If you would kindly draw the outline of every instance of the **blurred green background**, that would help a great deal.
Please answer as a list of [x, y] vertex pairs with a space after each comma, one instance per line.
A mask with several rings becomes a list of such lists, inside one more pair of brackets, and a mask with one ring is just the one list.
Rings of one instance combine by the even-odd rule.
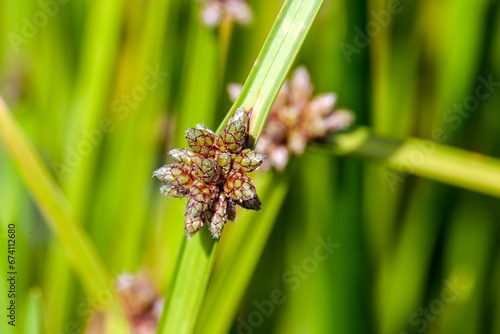
[[[161, 197], [151, 172], [165, 163], [167, 150], [184, 145], [184, 130], [200, 122], [215, 129], [231, 106], [226, 90], [227, 83], [244, 82], [280, 8], [281, 1], [250, 1], [254, 20], [247, 26], [236, 25], [210, 29], [201, 24], [199, 1], [160, 1], [0, 0], [0, 95], [66, 196], [77, 221], [82, 225], [112, 275], [148, 271], [161, 294], [168, 290], [183, 236], [183, 201]], [[238, 308], [226, 316], [233, 322], [232, 333], [500, 333], [500, 199], [387, 169], [370, 161], [309, 152], [295, 160], [286, 182], [288, 188], [287, 197], [262, 207], [279, 213], [271, 219], [274, 226]], [[309, 68], [316, 93], [336, 92], [340, 105], [355, 112], [358, 124], [369, 126], [376, 135], [401, 140], [414, 136], [500, 158], [500, 0], [395, 1], [371, 0], [325, 1], [295, 63]], [[40, 333], [80, 333], [89, 315], [79, 307], [100, 302], [85, 293], [56, 235], [49, 229], [4, 145], [0, 145], [0, 190], [1, 254], [7, 254], [6, 237], [9, 222], [17, 225], [17, 327], [10, 327], [2, 314], [0, 333], [37, 332], [28, 325], [41, 322]], [[320, 260], [316, 248], [328, 240], [336, 245], [333, 252]], [[277, 288], [282, 294], [281, 303], [262, 309]], [[2, 278], [0, 297], [5, 310], [7, 285]], [[7, 272], [6, 261], [2, 260], [2, 276]], [[224, 253], [224, 239], [218, 254]]]

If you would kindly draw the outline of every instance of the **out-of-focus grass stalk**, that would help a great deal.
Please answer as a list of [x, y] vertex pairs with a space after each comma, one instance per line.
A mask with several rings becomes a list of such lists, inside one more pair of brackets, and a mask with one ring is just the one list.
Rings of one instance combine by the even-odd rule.
[[224, 18], [220, 24], [219, 29], [219, 72], [220, 88], [224, 88], [223, 82], [225, 75], [225, 71], [227, 63], [227, 58], [234, 24], [233, 20], [229, 18]]
[[[155, 269], [159, 273], [162, 284], [166, 285], [164, 310], [158, 328], [158, 333], [190, 333], [196, 319], [197, 310], [203, 298], [212, 260], [216, 250], [206, 228], [188, 241], [183, 234], [182, 223], [184, 219], [184, 210], [181, 206], [178, 199], [168, 199], [166, 209], [161, 217], [160, 226], [160, 244], [158, 248], [164, 255], [159, 269]], [[204, 124], [209, 127], [213, 127], [215, 120], [217, 97], [220, 91], [218, 75], [218, 43], [217, 36], [210, 30], [199, 23], [198, 6], [191, 6], [191, 11], [188, 26], [186, 49], [183, 65], [179, 105], [176, 121], [176, 127], [175, 146], [186, 146], [185, 129], [194, 127], [198, 123]], [[187, 248], [191, 248], [192, 252], [183, 252]]]
[[[75, 51], [78, 55], [78, 66], [69, 97], [70, 105], [64, 113], [64, 125], [56, 131], [66, 138], [58, 148], [64, 158], [61, 163], [70, 165], [67, 158], [69, 149], [78, 150], [78, 145], [87, 140], [83, 131], [93, 131], [98, 128], [104, 112], [107, 108], [106, 103], [115, 69], [114, 63], [119, 44], [125, 2], [118, 0], [111, 0], [104, 3], [85, 2], [70, 2], [67, 7], [60, 7], [61, 14], [53, 18], [58, 20], [63, 18], [63, 12], [70, 12], [72, 8], [80, 6], [84, 13], [85, 18], [82, 30], [81, 42]], [[66, 326], [69, 321], [66, 317], [69, 313], [74, 321], [75, 307], [73, 303], [76, 299], [78, 291], [75, 287], [73, 278], [70, 274], [70, 269], [61, 254], [59, 246], [52, 242], [49, 246], [49, 254], [47, 258], [43, 289], [48, 302], [47, 312], [48, 318], [47, 322], [49, 331], [56, 331]], [[77, 153], [81, 160], [75, 164], [69, 173], [61, 177], [62, 188], [70, 204], [76, 221], [80, 224], [87, 226], [95, 183], [95, 168], [98, 157], [99, 147], [93, 147], [87, 155]], [[53, 87], [49, 75], [36, 85]], [[43, 53], [49, 57], [54, 51]], [[67, 44], [63, 42], [63, 48], [67, 48]], [[59, 92], [65, 93], [65, 88]], [[53, 272], [59, 273], [54, 277]], [[59, 91], [55, 87], [56, 95]], [[73, 71], [72, 67], [68, 72]], [[60, 307], [65, 304], [65, 308]]]
[[[410, 135], [414, 121], [414, 116], [417, 106], [414, 99], [417, 92], [418, 81], [406, 79], [417, 75], [419, 56], [419, 45], [416, 38], [403, 39], [393, 37], [398, 29], [398, 20], [412, 20], [412, 3], [400, 4], [392, 14], [389, 10], [389, 2], [384, 0], [369, 0], [366, 16], [367, 25], [380, 24], [375, 15], [386, 15], [384, 23], [379, 26], [377, 33], [370, 35], [369, 49], [371, 74], [371, 102], [370, 117], [373, 121], [372, 125], [374, 134], [386, 136], [404, 137]], [[394, 188], [385, 187], [385, 170], [372, 165], [367, 165], [363, 170], [363, 206], [365, 227], [368, 231], [367, 235], [370, 245], [370, 257], [376, 261], [382, 261], [385, 255], [390, 252], [392, 234], [398, 210], [397, 206], [401, 196], [402, 187], [398, 183]], [[416, 28], [413, 35], [419, 32]]]
[[[437, 8], [434, 1], [423, 1], [424, 11], [428, 13], [427, 36], [435, 48], [436, 58], [436, 74], [433, 122], [427, 122], [432, 126], [427, 130], [431, 132], [433, 128], [441, 126], [445, 129], [450, 129], [451, 124], [445, 116], [455, 103], [461, 103], [470, 94], [471, 88], [477, 86], [477, 72], [484, 50], [482, 43], [486, 40], [484, 36], [489, 8], [492, 8], [490, 0], [480, 0], [476, 1], [453, 1], [444, 3]], [[442, 22], [435, 20], [435, 16], [444, 11], [447, 13], [447, 19]], [[455, 135], [455, 131], [449, 135]], [[462, 24], [467, 21], [467, 25]], [[441, 32], [436, 35], [436, 31]], [[431, 134], [426, 131], [426, 135]]]
[[[489, 208], [498, 205], [498, 200], [491, 200], [480, 195], [471, 193], [464, 193], [462, 197], [457, 203], [456, 210], [453, 210], [445, 239], [443, 253], [443, 262], [441, 269], [440, 290], [435, 294], [440, 294], [451, 282], [456, 288], [456, 299], [446, 304], [446, 312], [428, 327], [433, 332], [443, 332], [442, 328], [446, 328], [448, 333], [483, 333], [487, 332], [496, 333], [484, 320], [485, 313], [491, 310], [489, 302], [495, 299], [492, 295], [493, 290], [498, 288], [498, 281], [490, 276], [494, 272], [492, 259], [498, 258], [498, 219]], [[440, 298], [439, 295], [430, 298]], [[490, 312], [493, 317], [494, 311]], [[474, 247], [470, 246], [474, 242]]]
[[[337, 250], [325, 260], [321, 261], [314, 257], [318, 264], [314, 269], [307, 273], [307, 278], [295, 286], [284, 280], [283, 276], [286, 271], [294, 266], [299, 266], [303, 268], [305, 259], [311, 256], [315, 256], [314, 251], [318, 244], [317, 238], [324, 240], [330, 237], [335, 241], [339, 237], [330, 232], [334, 227], [330, 222], [336, 222], [335, 192], [338, 188], [334, 177], [337, 171], [332, 165], [331, 157], [311, 154], [307, 154], [301, 157], [300, 165], [301, 169], [294, 181], [291, 190], [296, 193], [289, 196], [285, 205], [286, 215], [291, 218], [285, 220], [286, 227], [284, 231], [283, 254], [285, 261], [284, 268], [280, 269], [280, 283], [287, 301], [281, 305], [276, 305], [275, 311], [278, 318], [275, 328], [276, 333], [300, 334], [307, 330], [311, 333], [334, 333], [332, 326], [332, 296], [334, 292], [329, 288], [332, 284], [328, 273], [334, 259], [343, 249]], [[234, 278], [241, 279], [232, 274], [226, 281]], [[316, 305], [305, 309], [304, 305]], [[321, 196], [315, 196], [311, 194], [321, 194]], [[246, 314], [252, 313], [248, 310]]]
[[42, 301], [41, 291], [37, 288], [33, 288], [29, 291], [26, 304], [26, 308], [24, 312], [23, 327], [23, 334], [42, 334], [46, 333], [44, 322], [43, 302]]
[[[278, 331], [283, 332], [288, 330], [294, 333], [304, 332], [305, 316], [309, 319], [308, 325], [315, 321], [316, 332], [343, 333], [355, 333], [368, 332], [371, 327], [369, 308], [370, 282], [372, 281], [367, 268], [367, 257], [376, 258], [373, 248], [367, 252], [365, 243], [370, 233], [371, 207], [378, 211], [373, 217], [373, 230], [378, 233], [385, 222], [381, 214], [385, 206], [381, 199], [381, 187], [371, 187], [374, 191], [368, 192], [369, 183], [378, 185], [377, 180], [371, 181], [364, 174], [366, 165], [352, 159], [335, 159], [328, 173], [335, 175], [328, 184], [321, 185], [329, 190], [312, 190], [315, 186], [309, 186], [309, 192], [305, 191], [315, 204], [321, 207], [319, 198], [325, 197], [326, 205], [332, 213], [304, 220], [313, 225], [320, 224], [324, 221], [327, 227], [324, 233], [343, 245], [326, 261], [321, 263], [316, 271], [295, 291], [289, 293], [289, 301], [281, 306], [278, 315], [280, 326]], [[380, 35], [368, 33], [370, 41], [366, 47], [362, 47], [357, 43], [360, 30], [365, 31], [367, 20], [373, 17], [366, 8], [368, 1], [350, 0], [327, 3], [304, 46], [304, 54], [308, 55], [304, 62], [310, 69], [317, 92], [332, 91], [338, 95], [338, 105], [347, 107], [355, 112], [358, 123], [365, 124], [376, 117], [373, 113], [372, 89], [375, 78], [367, 74], [371, 69], [369, 55], [373, 53], [372, 48], [383, 47], [379, 40]], [[315, 301], [317, 312], [312, 309], [304, 312], [304, 317], [300, 313], [300, 307], [311, 303], [306, 301], [308, 292], [320, 290], [324, 297]], [[309, 280], [323, 275], [325, 269], [326, 284], [318, 277], [318, 282], [309, 288]], [[385, 247], [389, 246], [377, 234], [370, 239]], [[311, 174], [319, 179], [325, 175], [310, 165]], [[346, 43], [357, 48], [356, 53], [349, 54], [342, 43]], [[300, 243], [297, 249], [310, 247], [310, 243]], [[296, 215], [292, 215], [291, 224], [298, 224]], [[383, 26], [377, 33], [387, 29], [390, 36], [390, 27]], [[304, 255], [292, 264], [298, 264], [304, 259]], [[301, 159], [310, 159], [314, 154], [309, 154]], [[381, 56], [389, 56], [382, 49]], [[379, 75], [385, 75], [386, 72], [378, 70]], [[306, 254], [310, 249], [304, 249], [302, 254]], [[327, 9], [333, 12], [327, 17]], [[376, 201], [372, 196], [376, 189]], [[332, 198], [331, 192], [339, 194]], [[398, 122], [398, 129], [404, 127]], [[351, 319], [364, 319], [362, 322]], [[309, 228], [304, 226], [304, 231]]]
[[[130, 29], [138, 30], [138, 34], [131, 34], [125, 47], [123, 60], [120, 67], [130, 76], [125, 76], [121, 86], [116, 90], [116, 100], [124, 92], [133, 92], [138, 87], [143, 86], [146, 78], [151, 79], [151, 70], [166, 73], [165, 77], [156, 80], [154, 88], [148, 90], [144, 99], [136, 101], [137, 105], [129, 111], [127, 117], [116, 121], [117, 129], [112, 135], [113, 139], [109, 146], [109, 154], [104, 155], [112, 162], [104, 164], [108, 167], [103, 182], [110, 183], [101, 194], [100, 207], [96, 208], [93, 222], [96, 232], [103, 230], [102, 221], [109, 222], [107, 233], [102, 239], [108, 244], [107, 253], [113, 255], [112, 266], [118, 270], [135, 271], [142, 256], [142, 239], [145, 223], [150, 221], [150, 182], [146, 181], [144, 176], [150, 173], [156, 153], [153, 143], [156, 133], [150, 130], [155, 128], [156, 122], [168, 95], [169, 84], [172, 55], [161, 47], [164, 41], [174, 44], [172, 33], [176, 32], [174, 28], [165, 29], [165, 25], [173, 2], [162, 2], [132, 3], [128, 16], [130, 21], [137, 24]], [[100, 216], [107, 211], [104, 205], [109, 205], [113, 208], [105, 220]], [[116, 164], [128, 167], [121, 169], [115, 169]], [[133, 17], [137, 10], [141, 21]], [[115, 252], [111, 249], [122, 249], [122, 252]], [[114, 236], [112, 242], [108, 242], [111, 235]]]
[[500, 281], [500, 257], [498, 257], [492, 261], [492, 266], [493, 266], [491, 282], [495, 282], [491, 284], [496, 286], [495, 287], [492, 292], [492, 296], [493, 301], [491, 304], [493, 307], [493, 319], [491, 328], [493, 333], [497, 333], [500, 332], [500, 289], [497, 288], [496, 282]]
[[[32, 74], [34, 78], [33, 93], [38, 97], [31, 99], [37, 102], [31, 107], [37, 110], [32, 119], [39, 124], [44, 124], [44, 127], [36, 127], [34, 135], [32, 134], [33, 141], [39, 147], [50, 151], [52, 159], [60, 161], [60, 158], [63, 154], [63, 143], [65, 143], [65, 131], [61, 129], [61, 124], [68, 124], [72, 116], [68, 111], [71, 97], [72, 79], [69, 75], [72, 64], [69, 64], [64, 43], [64, 37], [55, 37], [61, 33], [61, 29], [54, 29], [52, 24], [48, 28], [53, 29], [53, 33], [46, 34], [44, 39], [50, 39], [50, 42], [33, 40], [38, 50], [34, 51], [37, 61], [37, 65]], [[57, 240], [51, 239], [48, 248], [42, 285], [44, 300], [46, 307], [46, 315], [47, 331], [53, 331], [66, 325], [68, 315], [73, 316], [74, 312], [73, 303], [75, 299], [75, 281], [72, 275], [70, 266], [63, 254], [61, 246]], [[27, 134], [34, 133], [25, 124], [21, 123]], [[57, 305], [67, 305], [63, 310]], [[55, 19], [54, 25], [60, 23]], [[58, 64], [55, 72], [54, 64]], [[55, 271], [59, 275], [52, 275]]]
[[32, 147], [15, 121], [2, 98], [0, 98], [0, 138], [9, 152], [34, 200], [45, 217], [49, 226], [61, 244], [70, 262], [87, 291], [88, 295], [95, 296], [101, 291], [110, 291], [110, 308], [118, 319], [122, 319], [123, 331], [127, 332], [120, 305], [114, 293], [108, 284], [112, 281], [111, 276], [90, 240], [74, 217], [69, 204], [58, 187], [36, 152]]
[[[380, 313], [380, 317], [377, 323], [380, 327], [379, 332], [386, 334], [398, 332], [408, 326], [408, 318], [412, 313], [423, 302], [422, 298], [425, 294], [426, 282], [430, 268], [430, 264], [437, 239], [441, 221], [437, 209], [443, 201], [444, 195], [442, 187], [427, 180], [419, 179], [408, 201], [408, 208], [401, 219], [401, 231], [390, 254], [386, 254], [387, 258], [380, 264], [380, 268], [376, 274], [375, 287], [375, 306]], [[423, 243], [427, 247], [422, 247]]]
[[[392, 130], [390, 126], [393, 123], [391, 118], [395, 116], [388, 107], [389, 103], [389, 82], [390, 48], [391, 50], [390, 39], [391, 27], [390, 25], [380, 29], [378, 33], [371, 37], [370, 42], [370, 57], [372, 81], [373, 125], [378, 134], [385, 135], [390, 134]], [[370, 14], [385, 9], [386, 0], [368, 0], [367, 21], [374, 20]]]
[[[243, 107], [247, 110], [253, 110], [249, 133], [255, 143], [261, 132], [275, 98], [307, 34], [322, 3], [322, 0], [317, 0], [305, 2], [293, 0], [285, 2], [253, 67], [238, 99], [218, 129], [220, 131], [234, 112], [237, 107]], [[181, 257], [181, 264], [175, 278], [169, 299], [166, 303], [159, 326], [159, 333], [190, 333], [194, 328], [204, 297], [208, 282], [208, 278], [212, 269], [214, 256], [218, 242], [206, 243], [206, 232], [199, 233], [191, 240], [187, 241]]]
[[[99, 127], [99, 123], [103, 116], [103, 111], [107, 110], [106, 97], [110, 90], [110, 85], [115, 68], [114, 63], [119, 44], [123, 14], [124, 2], [119, 0], [114, 0], [104, 3], [92, 3], [86, 23], [80, 57], [81, 57], [75, 89], [73, 103], [71, 125], [67, 134], [69, 146], [74, 148], [82, 139], [84, 130], [90, 131]], [[84, 157], [67, 178], [66, 186], [68, 197], [75, 208], [75, 212], [78, 217], [85, 216], [84, 212], [88, 204], [90, 193], [85, 190], [92, 186], [92, 181], [97, 154], [96, 149], [91, 153]]]
[[388, 186], [403, 182], [409, 173], [470, 190], [500, 197], [500, 160], [480, 154], [440, 144], [433, 141], [414, 138], [409, 138], [401, 142], [372, 135], [367, 127], [360, 127], [349, 133], [335, 135], [336, 144], [318, 149], [341, 155], [348, 154], [368, 159], [378, 160], [388, 167], [395, 170], [395, 172], [387, 172], [386, 179]]

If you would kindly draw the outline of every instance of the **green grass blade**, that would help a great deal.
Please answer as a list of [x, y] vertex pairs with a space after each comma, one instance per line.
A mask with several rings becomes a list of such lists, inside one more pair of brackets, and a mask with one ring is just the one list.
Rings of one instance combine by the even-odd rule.
[[217, 241], [213, 241], [207, 229], [203, 229], [191, 239], [186, 241], [184, 247], [181, 251], [179, 266], [170, 291], [167, 291], [167, 295], [171, 297], [166, 301], [163, 313], [158, 328], [158, 333], [192, 333], [198, 317], [199, 310], [203, 301], [218, 243]]
[[249, 132], [251, 137], [256, 141], [263, 129], [269, 111], [279, 90], [301, 47], [316, 15], [323, 2], [322, 0], [304, 1], [291, 0], [285, 2], [267, 38], [243, 87], [241, 94], [220, 126], [219, 130], [224, 126], [237, 107], [243, 107], [247, 110], [253, 109]]
[[[236, 108], [243, 106], [246, 110], [253, 109], [249, 132], [252, 139], [256, 141], [261, 132], [275, 98], [306, 36], [323, 1], [319, 0], [305, 1], [292, 0], [285, 2], [267, 38], [238, 99], [220, 126], [219, 130], [224, 126]], [[204, 298], [218, 243], [207, 239], [205, 234], [200, 233], [191, 240], [187, 241], [181, 256], [181, 264], [175, 278], [170, 297], [166, 304], [158, 329], [158, 333], [191, 333], [195, 327], [195, 323]]]
[[[93, 245], [91, 241], [76, 221], [68, 203], [38, 155], [28, 141], [8, 110], [2, 98], [0, 98], [0, 140], [4, 143], [17, 167], [21, 176], [40, 210], [45, 217], [49, 226], [65, 250], [70, 262], [90, 296], [96, 296], [98, 292], [109, 291], [109, 284], [112, 280], [111, 276]], [[110, 305], [120, 318], [120, 308], [119, 303], [112, 292]]]

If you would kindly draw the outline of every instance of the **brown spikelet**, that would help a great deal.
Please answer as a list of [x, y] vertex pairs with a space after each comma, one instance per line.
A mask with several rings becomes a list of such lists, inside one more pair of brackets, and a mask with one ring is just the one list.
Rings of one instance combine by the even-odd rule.
[[214, 238], [219, 238], [221, 234], [226, 221], [228, 215], [226, 195], [222, 192], [219, 196], [218, 201], [215, 203], [214, 212], [210, 222], [209, 230]]

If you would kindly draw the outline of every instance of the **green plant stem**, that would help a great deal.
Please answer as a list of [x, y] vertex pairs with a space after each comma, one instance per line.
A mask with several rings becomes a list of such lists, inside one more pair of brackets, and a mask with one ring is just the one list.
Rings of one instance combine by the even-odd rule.
[[223, 241], [222, 252], [218, 258], [216, 267], [213, 274], [197, 328], [195, 333], [223, 333], [227, 332], [231, 324], [238, 306], [260, 258], [273, 227], [280, 209], [289, 187], [291, 178], [295, 173], [295, 168], [288, 168], [285, 173], [277, 175], [273, 173], [265, 173], [261, 175], [259, 185], [263, 192], [262, 201], [266, 204], [262, 213], [250, 211], [244, 212], [229, 232], [228, 239]]
[[373, 159], [395, 171], [386, 173], [386, 179], [389, 186], [402, 182], [408, 175], [412, 174], [478, 192], [500, 197], [500, 160], [477, 153], [455, 148], [429, 140], [411, 138], [401, 141], [378, 137], [372, 134], [368, 128], [360, 127], [350, 133], [337, 134], [334, 138], [336, 144], [326, 147], [313, 146], [313, 150], [317, 149], [340, 155], [351, 155], [367, 159]]
[[[211, 239], [211, 237], [207, 229], [202, 229], [191, 239], [183, 242], [183, 247], [181, 247], [181, 254], [177, 266], [177, 274], [174, 278], [170, 291], [167, 291], [168, 300], [165, 305], [165, 312], [162, 316], [158, 329], [158, 333], [192, 333], [204, 298], [206, 289], [216, 253], [218, 242]], [[185, 308], [185, 304], [191, 306], [189, 310]]]
[[77, 222], [72, 212], [69, 204], [59, 187], [58, 187], [40, 158], [13, 118], [3, 99], [0, 96], [0, 139], [5, 145], [17, 167], [25, 184], [53, 232], [65, 251], [70, 263], [80, 279], [89, 296], [96, 296], [103, 291], [110, 292], [110, 307], [116, 317], [124, 327], [122, 329], [126, 332], [126, 322], [122, 313], [120, 305], [110, 285], [113, 281], [112, 277], [91, 241]]
[[[290, 0], [285, 2], [243, 87], [241, 94], [219, 127], [219, 132], [237, 108], [242, 106], [247, 110], [253, 109], [249, 132], [251, 140], [250, 146], [254, 145], [263, 128], [269, 112], [276, 96], [283, 83], [323, 1], [319, 0], [304, 1], [296, 0]], [[180, 256], [181, 262], [175, 277], [168, 300], [159, 324], [158, 333], [190, 333], [194, 330], [200, 309], [205, 295], [209, 277], [212, 270], [218, 243], [207, 239], [204, 231], [186, 242], [185, 246]]]

